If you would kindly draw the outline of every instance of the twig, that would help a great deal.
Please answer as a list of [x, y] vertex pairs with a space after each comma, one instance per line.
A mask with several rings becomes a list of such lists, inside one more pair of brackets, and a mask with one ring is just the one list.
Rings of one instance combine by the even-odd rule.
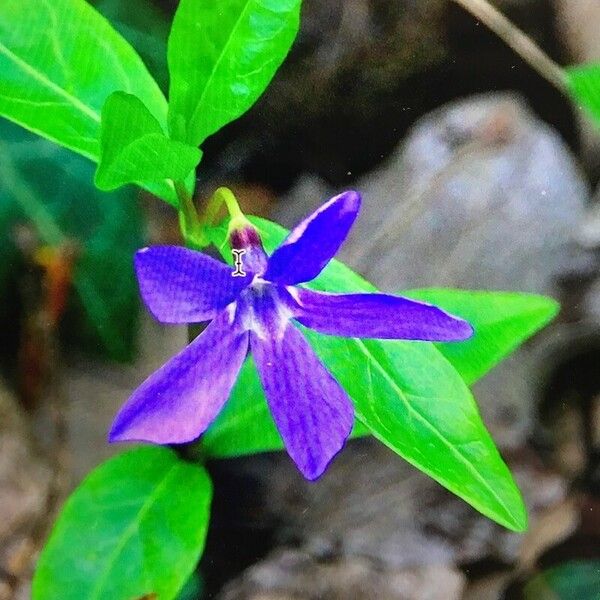
[[560, 91], [567, 92], [567, 84], [564, 70], [554, 61], [528, 36], [486, 0], [452, 0], [483, 23], [499, 37], [536, 71]]

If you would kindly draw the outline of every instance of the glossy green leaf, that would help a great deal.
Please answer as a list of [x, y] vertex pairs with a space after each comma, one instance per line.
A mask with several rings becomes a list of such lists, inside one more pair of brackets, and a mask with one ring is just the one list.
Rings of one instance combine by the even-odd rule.
[[460, 343], [437, 343], [437, 348], [459, 372], [468, 385], [473, 384], [532, 335], [549, 323], [556, 315], [559, 309], [559, 304], [551, 298], [532, 294], [506, 292], [472, 291], [448, 289], [425, 289], [398, 293], [404, 296], [434, 304], [450, 313], [463, 318], [473, 325], [475, 333], [471, 339]]
[[180, 142], [173, 141], [166, 136], [157, 120], [138, 97], [122, 92], [114, 92], [107, 100], [102, 110], [101, 137], [101, 156], [94, 181], [101, 190], [110, 191], [128, 183], [149, 184], [158, 184], [167, 179], [182, 181], [188, 177], [200, 161], [201, 153], [199, 149]]
[[0, 9], [0, 114], [36, 133], [94, 160], [99, 158], [100, 111], [107, 97], [117, 89], [137, 95], [157, 118], [164, 123], [167, 109], [165, 98], [138, 55], [101, 15], [84, 0], [1, 0]]
[[[30, 223], [43, 245], [58, 246], [66, 242], [76, 246], [76, 266], [69, 310], [63, 321], [64, 341], [88, 352], [100, 353], [114, 359], [125, 360], [131, 359], [134, 351], [139, 309], [139, 293], [133, 270], [132, 255], [143, 243], [143, 217], [132, 188], [105, 195], [95, 189], [92, 183], [94, 166], [87, 160], [36, 136], [5, 120], [0, 120], [0, 182], [0, 302], [6, 308], [7, 297], [11, 292], [8, 281], [21, 278], [14, 239], [14, 227], [20, 223]], [[12, 324], [5, 321], [11, 310], [0, 311], [0, 329], [5, 332]]]
[[567, 88], [574, 101], [583, 108], [589, 112], [594, 118], [596, 123], [600, 125], [600, 63], [595, 63], [567, 68], [565, 71], [566, 77]]
[[93, 471], [67, 500], [39, 560], [33, 583], [33, 600], [129, 600], [153, 593], [161, 600], [174, 599], [192, 573], [203, 550], [209, 519], [212, 488], [208, 475], [202, 466], [184, 462], [170, 449], [159, 447], [143, 447], [129, 451], [109, 460]]
[[168, 44], [168, 61], [171, 78], [169, 96], [169, 126], [173, 138], [198, 146], [210, 135], [248, 110], [263, 92], [287, 54], [298, 31], [301, 0], [220, 0], [216, 2], [208, 0], [181, 0], [174, 21]]
[[[357, 417], [373, 435], [415, 466], [425, 472], [487, 516], [513, 530], [525, 530], [527, 522], [526, 511], [519, 491], [483, 423], [469, 389], [457, 371], [432, 343], [351, 339], [320, 335], [307, 329], [301, 328], [317, 353], [353, 400]], [[373, 291], [374, 287], [337, 261], [332, 261], [319, 277], [306, 286], [314, 289], [343, 292], [354, 291]], [[286, 230], [265, 220], [255, 220], [267, 250], [272, 251], [286, 234]], [[215, 439], [217, 427], [229, 427], [229, 435], [237, 440], [242, 417], [229, 412], [229, 418], [219, 419], [208, 432]], [[271, 430], [273, 425], [265, 419], [260, 427], [255, 413], [254, 440]], [[222, 229], [212, 232], [218, 246], [222, 246], [223, 233]], [[236, 391], [242, 393], [257, 388], [248, 383]], [[255, 391], [252, 397], [256, 403], [265, 404]], [[247, 414], [253, 414], [249, 401], [246, 407]]]

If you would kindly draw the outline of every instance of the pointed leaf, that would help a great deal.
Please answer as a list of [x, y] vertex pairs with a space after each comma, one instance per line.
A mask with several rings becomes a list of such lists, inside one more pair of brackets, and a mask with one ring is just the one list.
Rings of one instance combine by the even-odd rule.
[[470, 322], [475, 330], [474, 337], [461, 343], [435, 343], [438, 349], [460, 373], [468, 385], [473, 384], [526, 340], [550, 322], [556, 316], [560, 305], [552, 298], [531, 294], [505, 292], [473, 291], [446, 289], [425, 289], [399, 293], [407, 297], [433, 304]]
[[171, 79], [170, 86], [169, 126], [173, 137], [195, 146], [201, 144], [210, 135], [248, 110], [263, 92], [287, 54], [298, 30], [301, 0], [221, 0], [214, 2], [203, 0], [181, 0], [173, 24], [168, 46], [168, 60]]
[[510, 529], [520, 531], [526, 529], [527, 517], [521, 495], [483, 423], [471, 394], [458, 373], [430, 343], [347, 339], [320, 335], [308, 330], [303, 330], [317, 353], [353, 399], [357, 416], [379, 440], [487, 516]]
[[66, 502], [39, 560], [33, 583], [32, 600], [127, 600], [153, 594], [162, 600], [174, 599], [193, 571], [202, 552], [208, 525], [212, 489], [209, 477], [203, 467], [181, 461], [171, 450], [160, 447], [141, 447], [119, 455], [102, 464], [89, 475]]
[[200, 161], [201, 153], [199, 149], [180, 142], [170, 140], [164, 133], [159, 123], [138, 97], [122, 92], [114, 92], [107, 100], [102, 110], [101, 137], [101, 156], [95, 178], [96, 185], [102, 190], [109, 191], [128, 183], [149, 184], [157, 184], [166, 179], [177, 181], [186, 179]]

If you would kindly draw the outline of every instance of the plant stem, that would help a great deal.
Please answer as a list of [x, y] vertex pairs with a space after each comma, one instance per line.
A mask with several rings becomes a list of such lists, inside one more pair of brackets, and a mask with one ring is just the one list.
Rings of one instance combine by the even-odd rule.
[[221, 187], [216, 190], [207, 206], [204, 217], [207, 223], [212, 223], [222, 205], [223, 205], [224, 203], [231, 218], [243, 218], [243, 214], [235, 197], [232, 191], [225, 187]]
[[187, 245], [192, 247], [201, 248], [210, 245], [204, 234], [202, 224], [195, 207], [192, 196], [188, 192], [184, 183], [180, 181], [173, 181], [177, 196], [179, 200], [179, 214], [180, 228]]
[[536, 71], [556, 88], [563, 92], [567, 92], [567, 84], [564, 70], [544, 52], [533, 40], [517, 27], [513, 23], [486, 0], [452, 0], [483, 23], [499, 37]]

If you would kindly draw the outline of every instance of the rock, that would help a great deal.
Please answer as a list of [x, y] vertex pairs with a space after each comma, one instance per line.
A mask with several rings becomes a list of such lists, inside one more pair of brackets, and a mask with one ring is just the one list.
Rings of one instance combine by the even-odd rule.
[[[581, 247], [576, 238], [589, 201], [589, 189], [568, 149], [554, 131], [536, 118], [519, 97], [508, 94], [488, 94], [449, 104], [420, 120], [385, 166], [360, 180], [355, 185], [364, 195], [362, 212], [339, 257], [385, 291], [425, 287], [451, 287], [534, 292], [561, 297], [559, 279], [594, 273], [598, 266], [595, 254]], [[523, 349], [497, 368], [476, 387], [476, 395], [495, 438], [504, 448], [519, 447], [531, 431], [534, 390], [541, 385], [531, 349]], [[312, 179], [304, 180], [279, 207], [276, 218], [289, 226], [335, 191]]]
[[285, 550], [275, 552], [264, 560], [251, 568], [240, 578], [229, 584], [219, 596], [220, 600], [287, 600], [291, 598], [302, 600], [325, 598], [332, 600], [369, 600], [376, 597], [386, 600], [460, 600], [465, 583], [464, 575], [457, 570], [442, 566], [387, 571], [365, 558], [339, 559], [322, 563], [301, 551]]

